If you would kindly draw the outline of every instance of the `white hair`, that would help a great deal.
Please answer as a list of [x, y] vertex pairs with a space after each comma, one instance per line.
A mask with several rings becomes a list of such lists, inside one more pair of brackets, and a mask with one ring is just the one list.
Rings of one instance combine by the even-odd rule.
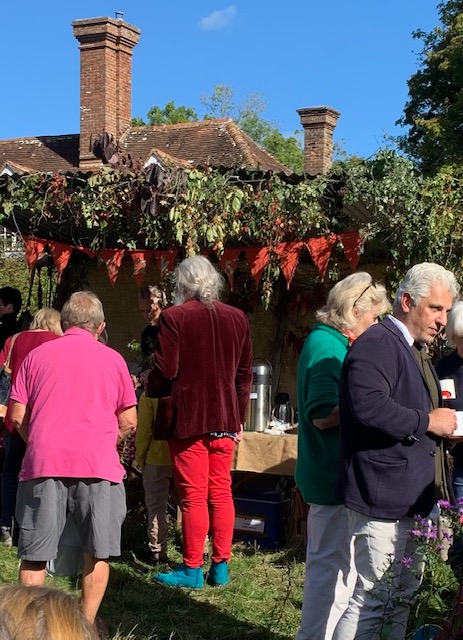
[[174, 293], [174, 304], [177, 305], [181, 304], [187, 300], [196, 299], [205, 304], [211, 306], [215, 300], [218, 300], [224, 285], [223, 278], [208, 259], [203, 256], [197, 255], [184, 259], [177, 267], [174, 272], [173, 279], [175, 284]]
[[390, 309], [390, 305], [384, 285], [373, 281], [371, 275], [366, 272], [358, 272], [348, 276], [336, 284], [329, 292], [326, 305], [316, 312], [316, 320], [321, 323], [332, 327], [341, 332], [354, 329], [357, 323], [357, 319], [354, 313], [354, 308], [358, 309], [362, 315], [373, 308], [378, 306], [378, 315], [382, 315]]
[[437, 282], [445, 286], [451, 294], [454, 301], [459, 293], [460, 287], [453, 273], [440, 265], [433, 263], [424, 262], [416, 265], [409, 269], [397, 289], [393, 305], [393, 311], [399, 310], [401, 304], [402, 294], [407, 293], [410, 295], [415, 306], [419, 303], [420, 299], [425, 298], [430, 296], [432, 286]]
[[87, 291], [79, 291], [72, 294], [63, 306], [61, 313], [61, 324], [64, 331], [72, 327], [78, 327], [94, 333], [104, 321], [104, 313], [102, 304], [98, 297], [93, 292]]
[[456, 301], [453, 305], [451, 310], [448, 315], [448, 321], [445, 330], [448, 345], [451, 347], [456, 347], [455, 338], [462, 337], [463, 335], [463, 301]]

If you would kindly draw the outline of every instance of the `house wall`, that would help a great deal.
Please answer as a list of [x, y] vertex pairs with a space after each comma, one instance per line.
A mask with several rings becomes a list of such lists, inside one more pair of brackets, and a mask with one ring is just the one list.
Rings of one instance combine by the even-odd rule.
[[[316, 268], [310, 260], [299, 262], [289, 292], [284, 282], [281, 288], [282, 302], [277, 306], [272, 306], [265, 311], [259, 301], [259, 293], [251, 286], [249, 295], [230, 292], [223, 299], [242, 308], [246, 306], [249, 310], [247, 314], [250, 323], [254, 357], [265, 358], [271, 362], [279, 363], [279, 379], [277, 383], [275, 378], [278, 374], [278, 364], [274, 369], [274, 384], [273, 393], [280, 391], [288, 391], [293, 406], [297, 406], [296, 378], [298, 355], [304, 339], [313, 323], [315, 311], [324, 304], [332, 282], [321, 283]], [[111, 285], [107, 276], [106, 267], [102, 262], [99, 266], [93, 260], [88, 273], [88, 287], [99, 296], [104, 306], [110, 346], [121, 352], [128, 361], [135, 361], [134, 355], [127, 346], [132, 339], [139, 341], [144, 325], [137, 303], [137, 286], [132, 274], [133, 268], [131, 259], [124, 259], [115, 286]], [[384, 281], [384, 266], [376, 264], [361, 264], [359, 270], [369, 271], [375, 280]], [[159, 279], [155, 263], [150, 263], [144, 280], [145, 284], [157, 284]], [[250, 277], [249, 268], [245, 260], [240, 260], [235, 277], [240, 273]], [[341, 262], [337, 264], [342, 278], [353, 272], [347, 263]], [[280, 354], [276, 343], [280, 327], [283, 322], [283, 339]]]

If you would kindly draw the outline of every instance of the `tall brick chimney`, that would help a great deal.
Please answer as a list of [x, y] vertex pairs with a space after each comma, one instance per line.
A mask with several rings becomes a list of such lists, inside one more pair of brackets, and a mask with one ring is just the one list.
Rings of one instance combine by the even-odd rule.
[[114, 137], [115, 142], [119, 141], [121, 136], [130, 125], [131, 117], [131, 80], [132, 50], [139, 40], [140, 30], [120, 19], [106, 17], [73, 21], [72, 26], [74, 35], [80, 43], [80, 135], [79, 168], [83, 170], [97, 169], [102, 163], [93, 156], [92, 149], [94, 140], [104, 132]]
[[301, 109], [297, 110], [304, 130], [304, 174], [313, 175], [324, 174], [328, 172], [332, 164], [333, 140], [333, 132], [336, 126], [340, 113], [332, 108], [321, 106]]

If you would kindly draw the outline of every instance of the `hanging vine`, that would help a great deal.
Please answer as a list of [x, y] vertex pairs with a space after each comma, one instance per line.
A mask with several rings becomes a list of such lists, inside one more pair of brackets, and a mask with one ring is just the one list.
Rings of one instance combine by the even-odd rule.
[[[162, 181], [153, 179], [152, 173], [123, 166], [115, 169], [105, 164], [99, 172], [91, 174], [38, 174], [0, 177], [0, 223], [14, 229], [14, 221], [21, 216], [21, 232], [39, 236], [45, 221], [50, 234], [71, 227], [78, 230], [77, 236], [89, 247], [166, 248], [183, 248], [186, 255], [194, 254], [204, 248], [211, 248], [220, 255], [225, 246], [269, 246], [270, 261], [262, 280], [263, 295], [268, 299], [279, 271], [274, 249], [278, 243], [355, 228], [360, 230], [365, 239], [381, 243], [389, 251], [391, 273], [397, 276], [413, 263], [425, 260], [436, 261], [455, 271], [460, 278], [463, 274], [463, 167], [444, 167], [434, 178], [425, 178], [417, 173], [410, 161], [389, 150], [383, 150], [370, 160], [355, 158], [343, 163], [335, 163], [329, 175], [312, 178], [292, 177], [254, 171], [182, 168], [172, 165], [165, 166]], [[359, 218], [350, 213], [352, 205], [362, 206], [365, 215]]]

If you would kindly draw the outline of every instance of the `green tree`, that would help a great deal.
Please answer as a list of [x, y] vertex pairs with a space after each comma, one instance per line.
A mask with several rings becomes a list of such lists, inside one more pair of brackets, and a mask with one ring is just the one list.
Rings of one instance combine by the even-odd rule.
[[174, 101], [169, 101], [163, 109], [158, 106], [153, 106], [147, 113], [148, 122], [145, 123], [143, 119], [138, 117], [132, 119], [132, 126], [142, 126], [146, 124], [150, 125], [176, 124], [184, 122], [191, 122], [199, 120], [197, 114], [193, 108], [182, 106], [176, 107]]
[[453, 163], [461, 164], [463, 160], [463, 85], [462, 81], [463, 57], [463, 0], [448, 0], [439, 4], [438, 8], [441, 24], [428, 34], [418, 30], [413, 34], [414, 38], [422, 40], [423, 48], [420, 55], [421, 68], [408, 80], [409, 98], [404, 109], [404, 114], [397, 124], [409, 127], [408, 133], [399, 139], [399, 147], [412, 157], [425, 173], [433, 174], [442, 166]]

